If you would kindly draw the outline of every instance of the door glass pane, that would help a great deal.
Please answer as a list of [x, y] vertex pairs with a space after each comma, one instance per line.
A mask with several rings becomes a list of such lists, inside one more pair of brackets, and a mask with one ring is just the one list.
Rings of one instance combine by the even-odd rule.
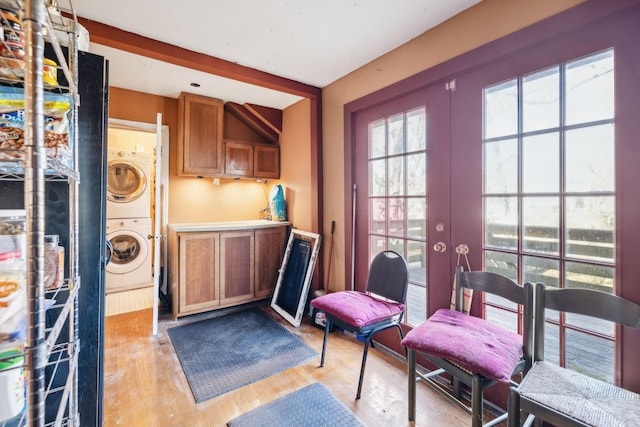
[[380, 160], [369, 161], [369, 196], [386, 196], [386, 162], [384, 158]]
[[571, 130], [566, 132], [566, 191], [572, 192], [614, 191], [615, 169], [614, 128], [613, 124], [607, 124]]
[[426, 138], [426, 112], [424, 107], [407, 112], [407, 152], [425, 150]]
[[419, 284], [426, 285], [426, 243], [413, 241], [408, 241], [407, 254], [407, 262], [409, 270], [410, 281]]
[[518, 258], [516, 254], [493, 251], [488, 250], [484, 252], [485, 258], [484, 262], [485, 264], [485, 270], [503, 275], [517, 282], [518, 274]]
[[484, 139], [516, 134], [518, 130], [518, 81], [515, 79], [484, 89]]
[[527, 132], [558, 127], [560, 115], [560, 107], [559, 87], [560, 78], [559, 67], [557, 66], [523, 77], [523, 131]]
[[517, 191], [518, 179], [518, 148], [516, 139], [507, 139], [509, 140], [494, 141], [483, 144], [484, 152], [484, 166], [486, 173], [484, 178], [485, 188], [485, 193], [494, 194], [514, 193]]
[[566, 64], [566, 123], [569, 125], [614, 118], [614, 58], [613, 49], [604, 52], [574, 61]]
[[406, 254], [404, 248], [404, 239], [390, 238], [388, 240], [388, 249], [391, 250], [395, 251], [401, 255], [406, 258]]
[[389, 195], [396, 196], [404, 194], [404, 176], [403, 157], [394, 157], [388, 159], [389, 187]]
[[534, 283], [540, 282], [544, 283], [546, 287], [550, 287], [559, 288], [559, 283], [560, 272], [559, 267], [559, 261], [555, 259], [542, 258], [530, 256], [523, 256], [522, 258], [524, 275], [522, 280]]
[[614, 382], [614, 345], [613, 341], [604, 339], [577, 331], [569, 329], [566, 330], [566, 367], [579, 372], [610, 383]]
[[386, 139], [385, 137], [386, 133], [385, 120], [381, 119], [373, 122], [369, 124], [369, 158], [374, 158], [383, 157], [386, 153]]
[[407, 307], [406, 314], [407, 312], [406, 322], [411, 325], [416, 326], [423, 322], [426, 318], [426, 291], [425, 287], [416, 284], [410, 283], [408, 288], [407, 297]]
[[387, 212], [389, 221], [388, 228], [388, 234], [401, 237], [405, 235], [405, 208], [404, 204], [405, 200], [402, 198], [388, 198], [388, 207]]
[[517, 197], [487, 197], [485, 200], [485, 245], [489, 247], [509, 249], [518, 249], [518, 220]]
[[615, 198], [610, 196], [592, 196], [588, 197], [566, 197], [566, 236], [566, 256], [588, 260], [613, 262], [615, 254], [614, 247], [614, 240]]
[[[496, 308], [495, 307], [487, 306], [485, 309], [485, 318], [491, 322], [507, 330], [518, 333], [517, 327], [518, 323], [517, 314], [513, 312]], [[511, 306], [516, 307], [516, 305], [510, 303]]]
[[388, 119], [388, 155], [399, 154], [404, 152], [404, 114], [398, 114], [393, 116]]
[[370, 232], [377, 234], [384, 234], [386, 231], [386, 199], [380, 198], [370, 198], [370, 208], [369, 212], [370, 218]]
[[426, 157], [424, 153], [418, 153], [420, 154], [408, 155], [406, 156], [407, 166], [407, 170], [411, 172], [407, 174], [407, 188], [406, 195], [426, 195]]
[[[560, 342], [559, 329], [558, 325], [549, 323], [545, 323], [544, 336], [544, 360], [560, 365], [560, 351], [559, 346]], [[550, 310], [546, 310], [547, 319], [558, 319], [558, 313]]]
[[385, 236], [374, 235], [370, 235], [370, 246], [369, 250], [370, 256], [369, 262], [379, 253], [386, 250], [386, 240], [387, 240]]
[[[567, 262], [565, 266], [566, 283], [566, 287], [575, 288], [582, 288], [593, 289], [611, 294], [613, 295], [615, 270], [610, 267], [598, 265], [571, 262]], [[576, 314], [566, 313], [566, 323], [570, 325], [576, 326], [582, 329], [595, 332], [612, 337], [614, 336], [615, 328], [613, 323], [608, 321], [586, 317]]]
[[422, 239], [426, 239], [426, 202], [425, 198], [410, 198], [406, 200], [407, 204], [407, 237], [410, 237]]
[[560, 186], [559, 133], [553, 132], [523, 138], [523, 163], [522, 167], [523, 177], [523, 193], [549, 192], [559, 192]]
[[560, 232], [559, 223], [559, 197], [524, 197], [522, 200], [522, 206], [523, 250], [527, 252], [533, 252], [554, 255], [559, 255]]

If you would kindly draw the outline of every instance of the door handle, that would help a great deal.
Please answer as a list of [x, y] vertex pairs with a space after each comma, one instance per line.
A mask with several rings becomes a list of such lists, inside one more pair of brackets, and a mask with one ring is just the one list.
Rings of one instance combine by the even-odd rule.
[[446, 252], [447, 248], [446, 244], [444, 242], [440, 241], [441, 242], [437, 242], [433, 247], [434, 252], [438, 252], [442, 253]]

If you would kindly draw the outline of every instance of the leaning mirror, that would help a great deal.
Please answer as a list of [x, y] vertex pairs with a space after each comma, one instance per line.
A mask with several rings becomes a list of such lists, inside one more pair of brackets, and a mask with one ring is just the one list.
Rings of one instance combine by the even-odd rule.
[[297, 328], [301, 322], [320, 245], [321, 235], [294, 229], [290, 234], [280, 270], [271, 304], [272, 308], [293, 325]]

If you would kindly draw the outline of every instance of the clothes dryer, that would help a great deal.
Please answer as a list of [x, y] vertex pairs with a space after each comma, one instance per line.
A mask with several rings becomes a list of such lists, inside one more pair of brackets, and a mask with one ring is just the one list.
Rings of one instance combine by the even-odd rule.
[[152, 285], [152, 261], [151, 218], [125, 218], [123, 219], [108, 219], [106, 224], [107, 234], [107, 239], [111, 245], [111, 259], [106, 268], [106, 293], [135, 289]]
[[107, 182], [107, 219], [122, 218], [149, 218], [151, 214], [150, 204], [152, 161], [150, 153], [119, 150], [109, 150], [108, 157]]

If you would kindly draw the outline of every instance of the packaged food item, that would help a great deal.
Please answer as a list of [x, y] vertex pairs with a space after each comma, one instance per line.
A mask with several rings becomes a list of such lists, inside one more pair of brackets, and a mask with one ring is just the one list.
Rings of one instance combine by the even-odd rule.
[[45, 86], [49, 87], [54, 88], [58, 86], [57, 77], [57, 63], [54, 61], [47, 58], [43, 58], [43, 82]]
[[15, 258], [7, 261], [0, 261], [0, 323], [4, 323], [8, 319], [20, 311], [26, 309], [26, 263], [24, 260]]
[[25, 255], [26, 241], [25, 231], [26, 223], [26, 215], [25, 210], [6, 210], [2, 209], [0, 212], [0, 262], [11, 259], [18, 258], [24, 259]]
[[45, 251], [44, 274], [44, 281], [45, 289], [48, 290], [59, 288], [62, 284], [64, 280], [64, 247], [59, 245], [59, 235], [45, 235]]
[[24, 69], [25, 65], [24, 60], [5, 57], [0, 57], [0, 77], [6, 79], [14, 81], [22, 81], [24, 78]]
[[0, 29], [0, 56], [11, 58], [20, 59], [24, 58], [25, 54], [25, 38], [23, 28], [23, 23], [16, 11], [5, 9], [0, 9], [1, 28]]
[[[72, 99], [70, 95], [45, 92], [44, 97], [44, 145], [46, 149], [47, 157], [57, 160], [69, 166], [70, 153], [71, 130], [70, 121], [72, 109]], [[24, 159], [24, 94], [21, 89], [7, 86], [0, 86], [0, 161], [14, 161]]]
[[25, 404], [24, 381], [23, 368], [24, 370], [24, 357], [21, 349], [16, 349], [0, 353], [0, 423], [19, 414], [22, 410]]

